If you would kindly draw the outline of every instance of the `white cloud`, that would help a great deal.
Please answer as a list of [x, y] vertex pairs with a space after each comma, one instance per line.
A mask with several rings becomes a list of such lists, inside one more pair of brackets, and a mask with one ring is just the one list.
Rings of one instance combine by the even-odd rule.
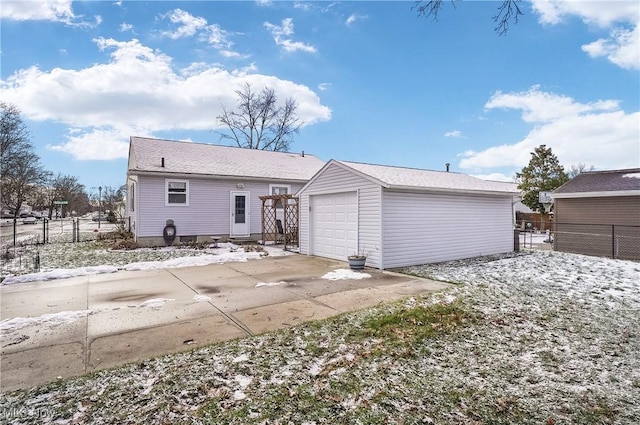
[[100, 24], [103, 19], [99, 16], [94, 17], [95, 22], [90, 22], [82, 20], [82, 16], [76, 16], [72, 7], [72, 0], [40, 0], [36, 1], [3, 1], [0, 10], [0, 18], [18, 21], [45, 21], [60, 22], [72, 26], [84, 26], [91, 27]]
[[232, 50], [233, 43], [228, 39], [229, 32], [221, 28], [219, 24], [209, 24], [205, 18], [201, 17], [197, 17], [187, 12], [180, 9], [175, 9], [161, 16], [168, 19], [174, 24], [176, 24], [176, 28], [170, 31], [162, 31], [161, 35], [175, 40], [176, 39], [197, 36], [199, 41], [206, 42], [218, 51], [223, 57], [230, 58], [245, 58], [249, 57]]
[[483, 170], [502, 167], [522, 168], [530, 161], [530, 154], [537, 146], [544, 144], [550, 147], [563, 165], [578, 163], [592, 164], [599, 169], [608, 169], [637, 167], [640, 162], [640, 151], [637, 144], [640, 139], [640, 112], [627, 113], [619, 108], [619, 102], [614, 100], [601, 100], [584, 104], [566, 96], [541, 91], [537, 86], [526, 92], [504, 94], [498, 91], [484, 106], [488, 109], [500, 108], [520, 110], [524, 121], [534, 125], [533, 129], [521, 140], [515, 143], [491, 147], [480, 152], [469, 151], [461, 154], [460, 167], [471, 170]]
[[611, 62], [625, 69], [640, 69], [640, 26], [636, 26], [632, 31], [624, 29], [616, 29], [612, 31], [610, 39], [600, 39], [596, 41], [582, 46], [582, 50], [589, 54], [592, 57], [606, 57]]
[[278, 25], [267, 22], [263, 24], [266, 29], [270, 31], [277, 45], [281, 46], [286, 52], [305, 51], [303, 52], [314, 53], [317, 51], [314, 46], [300, 42], [294, 41], [290, 38], [294, 33], [294, 29], [293, 20], [290, 18], [286, 18], [281, 21], [281, 25]]
[[606, 111], [617, 110], [619, 107], [619, 102], [613, 100], [599, 101], [586, 104], [581, 104], [566, 96], [541, 91], [539, 86], [536, 85], [526, 92], [507, 93], [507, 94], [497, 91], [485, 105], [485, 109], [493, 109], [497, 108], [510, 109], [518, 109], [523, 111], [522, 119], [526, 122], [536, 123], [539, 122], [550, 122], [562, 117], [593, 111]]
[[345, 23], [347, 26], [351, 26], [353, 24], [357, 21], [362, 20], [368, 18], [368, 16], [367, 15], [363, 15], [351, 14], [347, 19], [345, 22]]
[[331, 87], [331, 83], [320, 83], [318, 86], [318, 90], [322, 91], [326, 91], [327, 90]]
[[35, 20], [43, 20], [61, 22], [67, 22], [72, 21], [75, 17], [72, 7], [72, 0], [43, 0], [39, 1], [3, 1], [0, 10], [0, 17], [18, 21]]
[[454, 131], [447, 132], [443, 135], [446, 137], [460, 138], [462, 137], [462, 133], [458, 130], [454, 130]]
[[120, 24], [119, 31], [122, 32], [132, 31], [132, 33], [134, 29], [134, 25], [123, 22], [124, 23]]
[[196, 17], [187, 12], [180, 9], [175, 9], [162, 16], [164, 18], [168, 18], [173, 23], [178, 25], [174, 31], [163, 31], [161, 35], [174, 39], [193, 36], [200, 30], [206, 27], [207, 23], [206, 19], [200, 17]]
[[638, 28], [640, 24], [640, 8], [635, 0], [610, 2], [598, 1], [532, 0], [532, 7], [539, 16], [540, 23], [547, 25], [556, 25], [562, 23], [566, 17], [576, 16], [586, 24], [600, 28], [609, 32], [609, 36], [583, 45], [581, 49], [593, 57], [607, 57], [608, 60], [616, 65], [626, 69], [640, 69], [640, 33]]
[[178, 129], [193, 130], [208, 130], [217, 128], [216, 116], [220, 114], [222, 105], [236, 105], [236, 91], [247, 81], [257, 88], [271, 86], [282, 100], [292, 97], [298, 101], [298, 113], [305, 126], [330, 119], [331, 112], [308, 87], [272, 76], [250, 73], [255, 67], [231, 71], [201, 63], [179, 70], [172, 68], [172, 58], [141, 44], [137, 39], [125, 42], [100, 38], [94, 41], [100, 50], [110, 51], [110, 60], [81, 69], [55, 69], [44, 71], [35, 66], [17, 71], [6, 80], [0, 82], [0, 98], [19, 107], [26, 118], [36, 121], [51, 121], [66, 124], [72, 129], [67, 136], [67, 141], [51, 148], [69, 153], [79, 159], [100, 159], [127, 158], [126, 144], [130, 135], [152, 135], [156, 132]]
[[256, 0], [256, 4], [259, 6], [270, 6], [272, 5], [272, 1], [270, 0]]

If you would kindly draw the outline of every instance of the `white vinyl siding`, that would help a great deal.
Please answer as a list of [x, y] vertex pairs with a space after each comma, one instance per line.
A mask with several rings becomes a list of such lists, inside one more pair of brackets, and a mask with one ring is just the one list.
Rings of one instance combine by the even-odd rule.
[[336, 193], [357, 191], [358, 215], [358, 251], [364, 252], [368, 255], [367, 266], [380, 267], [381, 235], [381, 217], [380, 213], [381, 197], [381, 186], [335, 164], [325, 169], [320, 175], [299, 194], [300, 200], [300, 253], [315, 255], [311, 252], [310, 217], [310, 196]]
[[392, 191], [383, 190], [383, 216], [384, 268], [390, 268], [431, 263], [513, 251], [512, 196], [484, 196], [468, 194], [453, 195], [449, 194]]

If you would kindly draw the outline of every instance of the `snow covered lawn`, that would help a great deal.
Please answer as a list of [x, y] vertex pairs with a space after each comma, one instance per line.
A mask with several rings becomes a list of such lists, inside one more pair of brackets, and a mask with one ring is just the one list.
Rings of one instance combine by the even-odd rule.
[[130, 271], [197, 266], [219, 263], [243, 261], [260, 258], [266, 256], [290, 255], [291, 253], [278, 248], [255, 246], [258, 248], [247, 248], [229, 243], [219, 243], [219, 248], [208, 247], [201, 249], [177, 246], [158, 248], [140, 248], [133, 250], [113, 250], [105, 248], [105, 244], [99, 241], [74, 243], [53, 243], [40, 246], [41, 271], [37, 273], [19, 274], [12, 274], [10, 270], [3, 270], [0, 274], [1, 284], [5, 285], [19, 283], [67, 278], [86, 275], [117, 272], [119, 270], [126, 270]]
[[252, 338], [215, 345], [23, 391], [0, 395], [0, 417], [10, 423], [103, 424], [225, 423], [240, 424], [430, 423], [439, 424], [640, 424], [640, 263], [542, 251], [408, 268], [404, 272], [460, 283], [450, 290], [429, 296], [410, 298], [400, 303], [373, 308]]

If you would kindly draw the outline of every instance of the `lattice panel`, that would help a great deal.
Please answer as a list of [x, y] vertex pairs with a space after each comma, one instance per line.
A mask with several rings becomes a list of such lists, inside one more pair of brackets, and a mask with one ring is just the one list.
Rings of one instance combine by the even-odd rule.
[[278, 244], [284, 244], [284, 250], [299, 246], [299, 213], [298, 198], [288, 195], [271, 195], [258, 197], [262, 200], [262, 220], [263, 226], [262, 237], [263, 243], [272, 242]]

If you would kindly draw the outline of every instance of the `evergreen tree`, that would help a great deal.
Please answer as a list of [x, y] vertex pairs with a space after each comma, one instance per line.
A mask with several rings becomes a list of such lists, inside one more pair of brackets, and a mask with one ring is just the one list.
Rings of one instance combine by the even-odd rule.
[[556, 189], [569, 180], [569, 178], [560, 164], [557, 158], [552, 152], [551, 148], [547, 148], [546, 145], [539, 145], [531, 155], [531, 159], [528, 165], [522, 169], [522, 171], [516, 174], [516, 179], [519, 184], [518, 187], [522, 193], [522, 203], [527, 206], [532, 210], [544, 213], [544, 207], [539, 201], [539, 192], [544, 191], [550, 192]]

